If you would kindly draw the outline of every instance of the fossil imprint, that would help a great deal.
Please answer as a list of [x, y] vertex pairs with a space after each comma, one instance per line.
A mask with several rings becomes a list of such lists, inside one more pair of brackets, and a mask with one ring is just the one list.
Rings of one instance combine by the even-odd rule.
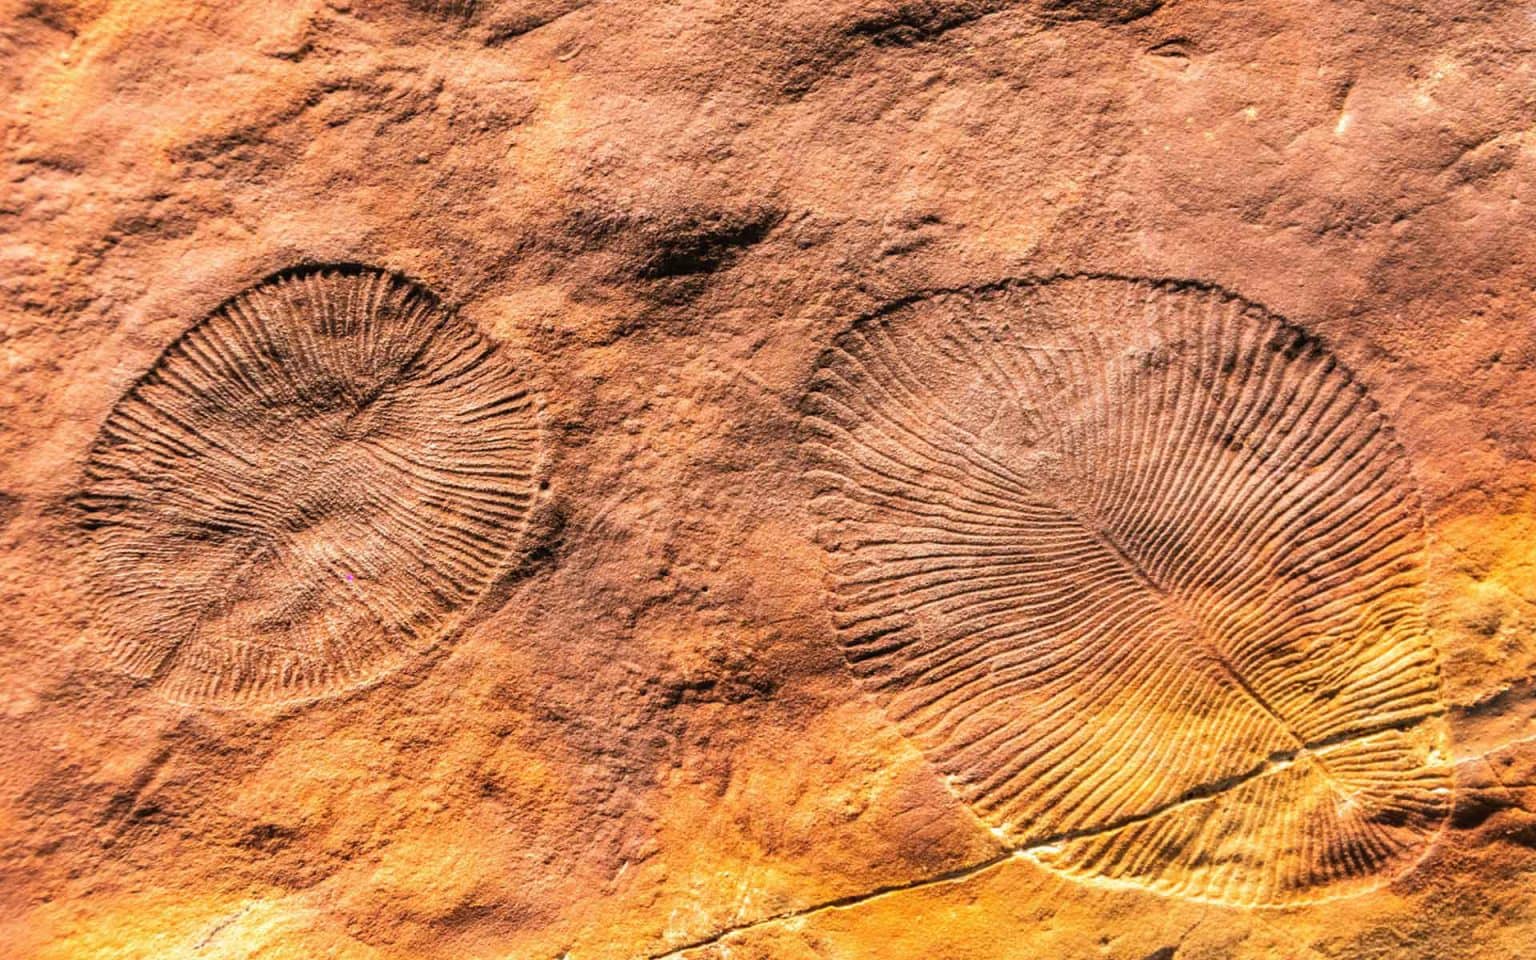
[[1366, 390], [1312, 339], [1247, 301], [1197, 285], [1075, 276], [933, 296], [899, 305], [854, 327], [823, 358], [806, 402], [806, 438], [845, 655], [857, 677], [1006, 846], [1070, 876], [1122, 882], [1184, 897], [1246, 905], [1276, 905], [1350, 894], [1384, 883], [1419, 859], [1449, 812], [1436, 658], [1422, 614], [1422, 519], [1404, 454]]
[[432, 293], [398, 276], [362, 267], [318, 267], [286, 271], [233, 298], [174, 342], [112, 410], [91, 453], [78, 505], [91, 552], [91, 588], [100, 608], [101, 629], [114, 660], [176, 701], [203, 703], [277, 702], [329, 694], [370, 681], [434, 644], [489, 584], [516, 545], [535, 491], [540, 442], [537, 403], [522, 372], [471, 325], [441, 307]]

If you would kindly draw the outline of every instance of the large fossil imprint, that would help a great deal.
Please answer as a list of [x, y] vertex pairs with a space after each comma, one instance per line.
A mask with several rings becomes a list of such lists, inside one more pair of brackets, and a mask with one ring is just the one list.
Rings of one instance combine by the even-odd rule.
[[230, 300], [174, 343], [110, 412], [90, 457], [79, 502], [91, 552], [91, 584], [106, 645], [116, 661], [175, 700], [210, 703], [271, 702], [323, 695], [365, 683], [435, 643], [491, 581], [518, 542], [535, 490], [540, 441], [536, 402], [522, 371], [471, 325], [444, 309], [430, 292], [398, 276], [361, 267], [317, 267], [282, 273]]
[[833, 575], [837, 624], [852, 670], [1008, 847], [1074, 877], [1130, 883], [1181, 896], [1247, 905], [1280, 904], [1343, 895], [1381, 884], [1415, 863], [1444, 822], [1450, 804], [1436, 658], [1424, 621], [1421, 509], [1405, 458], [1382, 413], [1345, 368], [1308, 336], [1244, 299], [1197, 285], [1071, 276], [922, 297], [859, 323], [823, 358], [807, 401], [807, 442]]

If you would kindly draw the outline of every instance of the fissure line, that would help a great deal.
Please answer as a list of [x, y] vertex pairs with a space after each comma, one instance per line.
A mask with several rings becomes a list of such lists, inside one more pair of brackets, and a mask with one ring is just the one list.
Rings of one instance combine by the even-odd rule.
[[969, 880], [1016, 858], [1019, 854], [1011, 848], [985, 860], [939, 874], [913, 881], [880, 887], [873, 890], [821, 902], [805, 908], [773, 915], [723, 930], [714, 934], [671, 949], [663, 953], [650, 955], [646, 960], [670, 960], [717, 944], [732, 936], [778, 923], [804, 919], [824, 912], [864, 905], [880, 898], [916, 890]]
[[1110, 833], [1166, 815], [1176, 810], [1211, 801], [1232, 790], [1251, 782], [1289, 769], [1306, 757], [1315, 758], [1315, 752], [1352, 743], [1391, 731], [1405, 732], [1442, 713], [1431, 711], [1399, 722], [1351, 732], [1272, 756], [1250, 770], [1188, 790], [1177, 799], [1148, 811], [1118, 819], [1100, 826], [1064, 832], [1037, 839], [1024, 846], [1007, 848], [984, 860], [928, 877], [824, 901], [796, 910], [775, 914], [725, 929], [711, 935], [645, 958], [649, 960], [671, 960], [720, 943], [734, 936], [777, 924], [801, 920], [826, 912], [862, 906], [879, 899], [907, 892], [968, 881], [1014, 860], [1038, 862], [1037, 855], [1051, 850], [1061, 843]]

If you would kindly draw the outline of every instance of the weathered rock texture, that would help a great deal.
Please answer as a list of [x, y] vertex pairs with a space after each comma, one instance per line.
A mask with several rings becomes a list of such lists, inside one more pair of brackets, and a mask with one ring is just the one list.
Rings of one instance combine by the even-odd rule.
[[1500, 958], [1532, 955], [1536, 926], [1536, 23], [1528, 4], [1006, 0], [816, 2], [3, 0], [0, 15], [5, 172], [0, 202], [0, 941], [12, 957], [680, 958]]

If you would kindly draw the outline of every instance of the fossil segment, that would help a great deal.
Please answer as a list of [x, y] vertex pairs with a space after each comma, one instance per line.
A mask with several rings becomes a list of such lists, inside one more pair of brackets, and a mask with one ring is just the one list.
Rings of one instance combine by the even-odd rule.
[[838, 627], [851, 668], [941, 770], [956, 793], [1012, 847], [1068, 874], [1132, 883], [1171, 894], [1238, 904], [1280, 904], [1342, 895], [1384, 882], [1421, 856], [1448, 811], [1437, 666], [1422, 614], [1422, 520], [1404, 455], [1366, 391], [1318, 344], [1251, 303], [1208, 288], [1111, 278], [1075, 277], [939, 295], [905, 304], [855, 326], [823, 359], [807, 401], [807, 443], [833, 572]]
[[519, 537], [534, 493], [540, 438], [535, 400], [521, 372], [472, 326], [441, 308], [433, 294], [400, 277], [364, 268], [325, 267], [283, 273], [232, 299], [176, 341], [112, 410], [91, 454], [79, 503], [93, 553], [93, 588], [114, 659], [176, 700], [195, 702], [269, 702], [317, 696], [364, 683], [432, 645], [491, 580]]

